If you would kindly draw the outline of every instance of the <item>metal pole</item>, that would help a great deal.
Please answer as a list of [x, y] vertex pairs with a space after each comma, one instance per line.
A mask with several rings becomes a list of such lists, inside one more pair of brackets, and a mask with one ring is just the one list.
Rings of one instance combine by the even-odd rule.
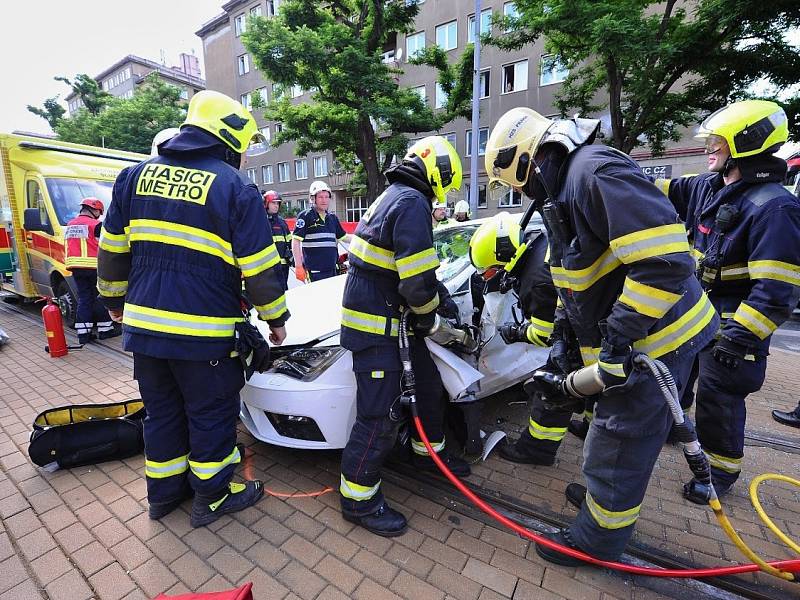
[[470, 164], [470, 183], [469, 204], [472, 218], [477, 218], [478, 190], [478, 169], [480, 97], [480, 51], [481, 45], [480, 41], [481, 23], [481, 0], [475, 0], [475, 20], [474, 43], [473, 78], [472, 115], [471, 114], [472, 128], [471, 159]]

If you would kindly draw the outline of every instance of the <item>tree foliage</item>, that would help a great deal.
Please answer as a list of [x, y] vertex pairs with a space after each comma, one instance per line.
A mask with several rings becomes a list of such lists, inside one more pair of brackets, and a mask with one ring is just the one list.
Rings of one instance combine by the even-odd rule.
[[180, 96], [181, 92], [180, 88], [164, 83], [156, 74], [150, 74], [130, 99], [112, 98], [106, 101], [104, 109], [95, 114], [84, 108], [80, 109], [70, 118], [62, 118], [56, 123], [55, 130], [59, 138], [67, 141], [143, 153], [149, 153], [153, 137], [162, 129], [179, 126], [185, 116], [185, 108]]
[[57, 81], [61, 81], [67, 84], [82, 102], [84, 108], [92, 115], [98, 115], [103, 108], [110, 102], [113, 96], [102, 89], [99, 83], [93, 78], [85, 74], [78, 74], [72, 82], [66, 76], [58, 76], [53, 78]]
[[[770, 0], [762, 3], [751, 0], [516, 0], [519, 17], [499, 19], [510, 32], [486, 41], [503, 49], [516, 49], [544, 37], [546, 50], [556, 55], [569, 69], [569, 74], [554, 102], [563, 115], [572, 109], [587, 113], [609, 112], [611, 128], [610, 144], [626, 153], [647, 143], [655, 154], [663, 151], [667, 140], [679, 140], [682, 127], [694, 125], [703, 116], [732, 101], [749, 96], [752, 83], [766, 78], [778, 93], [797, 83], [800, 70], [800, 51], [786, 41], [786, 32], [800, 25], [800, 3], [795, 0]], [[793, 119], [794, 133], [798, 135], [797, 122]]]
[[[434, 110], [413, 91], [399, 86], [398, 79], [402, 71], [382, 61], [382, 52], [395, 48], [396, 35], [412, 32], [418, 5], [404, 0], [339, 0], [323, 3], [312, 0], [284, 0], [278, 17], [250, 19], [242, 41], [267, 79], [276, 83], [264, 113], [267, 119], [281, 122], [284, 129], [275, 136], [273, 144], [295, 141], [298, 154], [331, 149], [344, 169], [356, 169], [355, 181], [364, 185], [370, 202], [384, 187], [383, 173], [395, 157], [406, 153], [407, 135], [437, 130], [457, 116], [468, 116], [471, 97], [471, 47], [456, 65], [448, 65], [444, 52], [437, 48], [426, 50], [416, 62], [437, 67], [443, 90], [450, 95], [444, 109]], [[294, 85], [311, 92], [312, 102], [296, 103], [284, 93], [275, 95], [275, 91], [288, 91]]]
[[57, 96], [46, 99], [43, 103], [43, 107], [36, 107], [31, 105], [27, 105], [27, 110], [32, 113], [45, 119], [53, 130], [55, 130], [56, 125], [66, 112], [63, 106], [58, 101], [58, 96]]

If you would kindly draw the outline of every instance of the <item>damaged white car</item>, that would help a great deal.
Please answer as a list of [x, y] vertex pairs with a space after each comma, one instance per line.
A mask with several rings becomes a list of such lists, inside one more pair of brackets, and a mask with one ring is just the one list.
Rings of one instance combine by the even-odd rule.
[[[350, 352], [339, 345], [341, 303], [346, 276], [339, 276], [288, 290], [286, 297], [292, 317], [287, 324], [288, 335], [282, 347], [273, 349], [280, 355], [268, 372], [254, 374], [242, 390], [241, 420], [253, 436], [262, 441], [281, 446], [305, 449], [339, 449], [345, 446], [355, 419], [356, 409], [356, 387]], [[477, 383], [477, 398], [484, 398], [527, 379], [537, 367], [545, 362], [548, 351], [528, 344], [505, 345], [496, 328], [514, 317], [517, 301], [514, 292], [486, 294], [479, 328], [481, 345], [477, 360], [471, 359], [481, 376]], [[469, 260], [468, 246], [470, 238], [482, 221], [476, 220], [434, 230], [434, 240], [441, 264], [437, 272], [438, 279], [447, 287], [459, 309], [462, 323], [471, 323], [473, 306], [469, 283], [474, 270]], [[434, 356], [446, 387], [452, 396], [466, 386], [456, 383], [470, 367], [465, 364], [449, 352], [435, 352]], [[532, 221], [528, 229], [541, 229], [541, 221]], [[266, 324], [259, 323], [262, 333], [267, 338]]]

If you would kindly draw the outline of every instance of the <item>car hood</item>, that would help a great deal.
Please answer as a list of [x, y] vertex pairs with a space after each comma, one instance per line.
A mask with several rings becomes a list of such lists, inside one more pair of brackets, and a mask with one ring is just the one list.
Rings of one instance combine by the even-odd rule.
[[[288, 290], [285, 295], [288, 308], [292, 315], [286, 324], [287, 337], [282, 346], [304, 345], [315, 340], [324, 339], [321, 345], [335, 345], [339, 343], [343, 291], [347, 275], [333, 277], [308, 284], [298, 286]], [[269, 335], [269, 327], [264, 321], [256, 320], [256, 312], [251, 310], [251, 321], [257, 325], [266, 340]]]

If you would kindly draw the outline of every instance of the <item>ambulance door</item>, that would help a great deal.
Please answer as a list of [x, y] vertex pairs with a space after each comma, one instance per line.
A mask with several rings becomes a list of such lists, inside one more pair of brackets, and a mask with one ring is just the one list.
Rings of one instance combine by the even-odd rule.
[[26, 209], [36, 209], [38, 213], [38, 221], [37, 225], [41, 225], [41, 229], [37, 227], [25, 231], [25, 245], [30, 267], [30, 277], [40, 294], [50, 289], [49, 273], [52, 267], [51, 246], [53, 228], [41, 182], [36, 179], [27, 179], [25, 192], [26, 198]]

